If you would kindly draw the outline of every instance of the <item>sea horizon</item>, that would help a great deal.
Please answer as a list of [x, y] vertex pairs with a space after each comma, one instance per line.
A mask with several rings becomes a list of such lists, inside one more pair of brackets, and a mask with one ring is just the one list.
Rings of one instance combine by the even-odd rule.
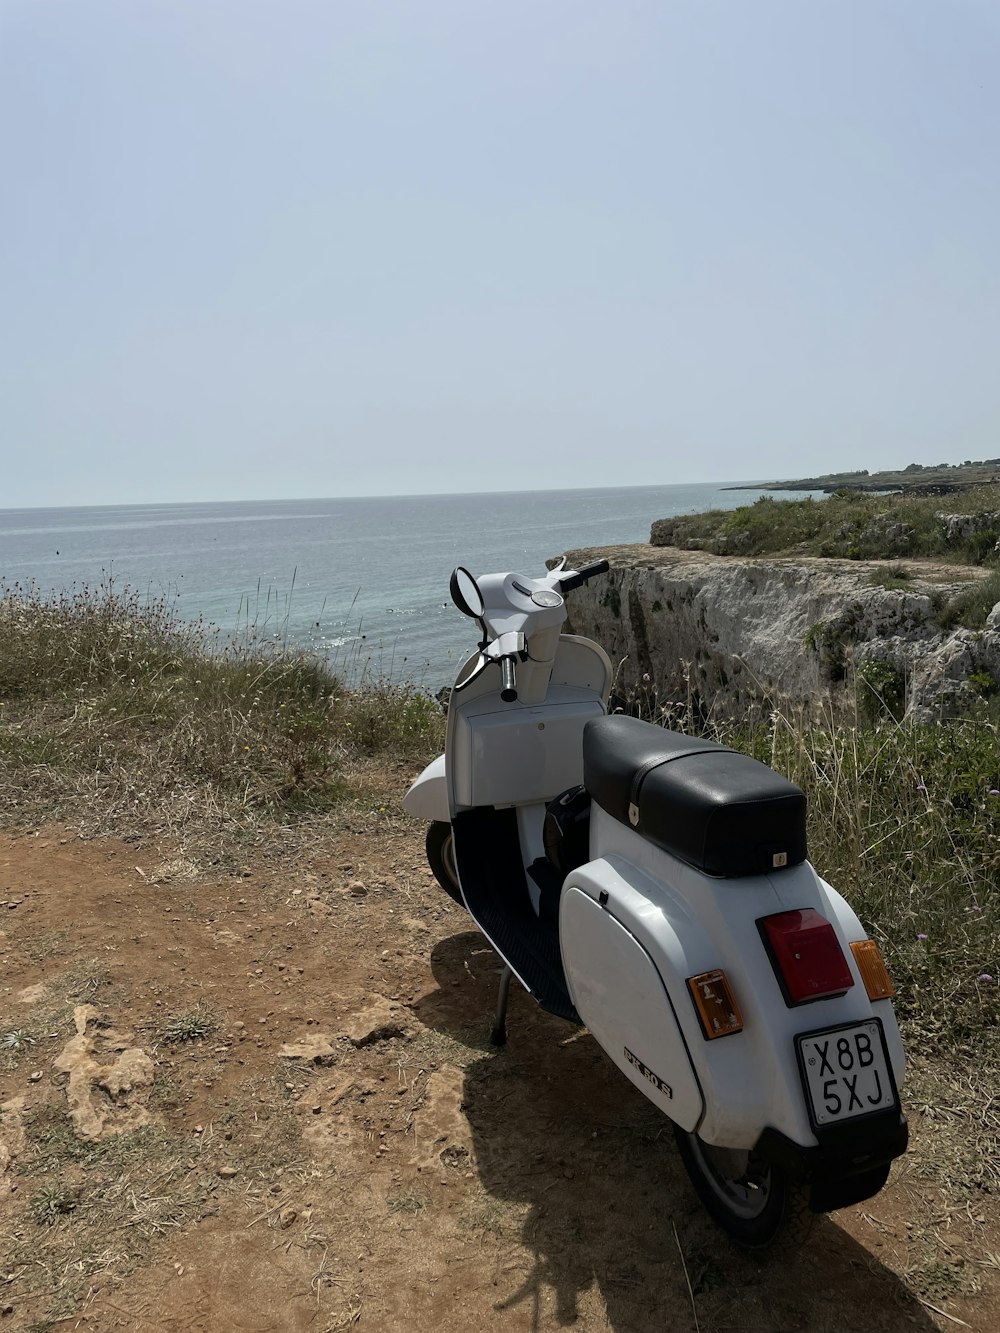
[[729, 482], [538, 491], [474, 492], [288, 500], [192, 501], [0, 509], [0, 590], [32, 586], [44, 596], [110, 586], [169, 603], [180, 619], [217, 625], [225, 637], [253, 635], [315, 653], [351, 680], [373, 673], [436, 688], [449, 681], [471, 645], [468, 623], [449, 602], [448, 579], [455, 564], [466, 564], [476, 573], [507, 569], [531, 576], [544, 568], [545, 560], [578, 548], [645, 543], [654, 520], [710, 508], [732, 509], [753, 501], [754, 490], [725, 491], [724, 486], [755, 484]]
[[[647, 483], [630, 486], [535, 488], [483, 491], [448, 491], [402, 492], [362, 495], [294, 496], [271, 496], [251, 498], [238, 498], [147, 500], [89, 502], [83, 505], [57, 504], [0, 506], [0, 515], [28, 512], [56, 512], [64, 510], [146, 509], [197, 506], [275, 504], [337, 503], [343, 501], [417, 500], [498, 497], [561, 495], [652, 490], [696, 488], [724, 492], [748, 489], [752, 490], [788, 484], [790, 478], [771, 478], [720, 482], [704, 481], [677, 483]], [[792, 496], [798, 492], [783, 492]]]

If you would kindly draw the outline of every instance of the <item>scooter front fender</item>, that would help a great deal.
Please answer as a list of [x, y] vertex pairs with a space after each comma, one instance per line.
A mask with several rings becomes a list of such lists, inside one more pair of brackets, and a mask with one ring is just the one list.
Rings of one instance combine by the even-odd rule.
[[403, 800], [403, 807], [409, 815], [429, 822], [450, 822], [450, 814], [446, 778], [445, 755], [440, 755], [429, 764], [410, 787]]

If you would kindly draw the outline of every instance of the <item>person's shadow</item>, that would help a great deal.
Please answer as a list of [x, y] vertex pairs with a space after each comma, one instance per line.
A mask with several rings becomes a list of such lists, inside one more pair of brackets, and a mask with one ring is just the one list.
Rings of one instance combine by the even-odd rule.
[[737, 1248], [705, 1216], [682, 1167], [668, 1121], [625, 1079], [587, 1033], [542, 1012], [515, 982], [511, 989], [508, 1045], [498, 1051], [485, 1045], [501, 964], [480, 933], [464, 933], [439, 942], [431, 957], [438, 988], [414, 1006], [421, 1023], [453, 1035], [477, 1026], [469, 1044], [485, 1051], [466, 1068], [462, 1106], [472, 1131], [474, 1166], [484, 1189], [499, 1202], [528, 1208], [520, 1240], [536, 1257], [530, 1277], [498, 1292], [497, 1311], [528, 1306], [533, 1331], [556, 1324], [566, 1326], [578, 1319], [578, 1299], [596, 1283], [614, 1333], [695, 1329], [694, 1307], [701, 1333], [719, 1329], [774, 1333], [835, 1329], [837, 1333], [896, 1333], [903, 1327], [931, 1332], [937, 1328], [901, 1280], [827, 1217], [817, 1217], [805, 1243], [751, 1256]]

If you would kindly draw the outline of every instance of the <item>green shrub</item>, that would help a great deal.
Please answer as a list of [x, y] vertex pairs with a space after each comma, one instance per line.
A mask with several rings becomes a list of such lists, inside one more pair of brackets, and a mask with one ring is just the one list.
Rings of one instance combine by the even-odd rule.
[[609, 609], [613, 617], [620, 619], [622, 610], [620, 590], [615, 584], [607, 584], [601, 600], [601, 604]]
[[835, 683], [845, 679], [848, 666], [848, 651], [854, 641], [854, 631], [858, 617], [863, 613], [859, 603], [848, 604], [840, 615], [827, 622], [816, 622], [806, 632], [804, 638], [805, 646], [819, 655], [822, 672], [827, 680]]
[[943, 628], [948, 629], [960, 626], [971, 629], [984, 628], [989, 613], [1000, 600], [1000, 570], [973, 581], [952, 597], [939, 613], [939, 621]]
[[899, 590], [907, 587], [912, 580], [912, 572], [907, 566], [897, 563], [880, 570], [873, 571], [869, 579], [870, 584], [890, 590]]
[[967, 679], [968, 684], [983, 698], [988, 698], [996, 694], [1000, 688], [1000, 684], [989, 671], [985, 670], [971, 673]]
[[885, 661], [870, 659], [860, 665], [856, 672], [857, 699], [860, 712], [872, 722], [886, 715], [899, 720], [905, 711], [906, 694], [904, 677], [896, 667]]
[[767, 496], [732, 511], [714, 511], [670, 519], [672, 544], [682, 548], [706, 549], [727, 554], [754, 555], [794, 551], [850, 559], [890, 559], [897, 556], [942, 558], [962, 563], [983, 564], [997, 560], [997, 532], [992, 528], [949, 541], [938, 513], [994, 514], [998, 505], [996, 487], [983, 486], [948, 495], [928, 496], [837, 491], [820, 501], [812, 498], [793, 500]]

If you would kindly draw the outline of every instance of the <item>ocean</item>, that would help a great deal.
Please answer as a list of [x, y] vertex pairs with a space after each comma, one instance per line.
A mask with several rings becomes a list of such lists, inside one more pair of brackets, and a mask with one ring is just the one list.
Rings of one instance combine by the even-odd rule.
[[143, 597], [168, 599], [185, 619], [205, 618], [226, 633], [269, 635], [326, 657], [335, 668], [355, 681], [366, 671], [435, 689], [450, 680], [474, 641], [470, 624], [450, 603], [447, 584], [453, 566], [465, 563], [475, 574], [508, 569], [531, 576], [543, 570], [545, 559], [579, 547], [646, 542], [654, 519], [713, 508], [729, 509], [753, 501], [761, 491], [728, 491], [715, 484], [541, 492], [13, 510], [0, 510], [0, 583], [34, 585], [46, 592], [106, 584], [136, 589]]

